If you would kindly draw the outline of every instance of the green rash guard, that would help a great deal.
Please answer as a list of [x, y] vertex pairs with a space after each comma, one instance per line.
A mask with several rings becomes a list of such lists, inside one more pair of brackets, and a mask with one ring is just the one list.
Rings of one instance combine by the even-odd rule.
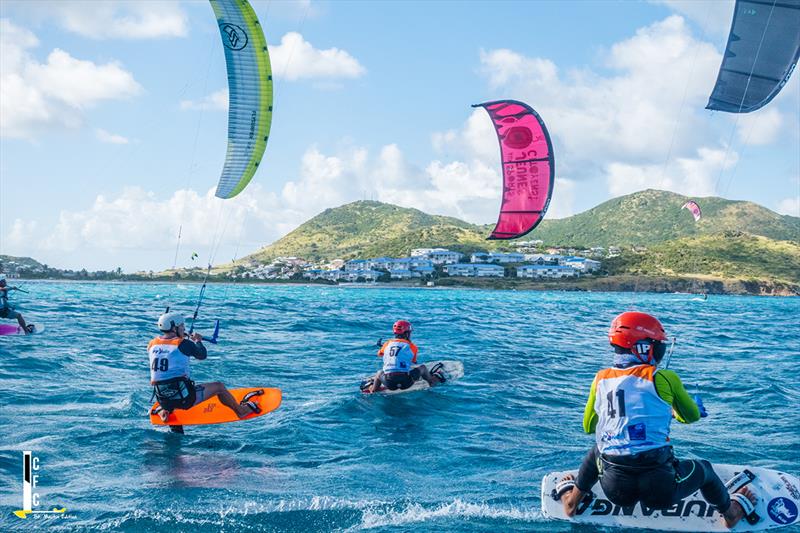
[[[685, 389], [678, 375], [673, 370], [657, 370], [654, 375], [653, 379], [657, 394], [664, 401], [672, 406], [675, 417], [680, 423], [692, 423], [700, 420], [700, 413], [697, 405]], [[594, 433], [598, 420], [598, 416], [595, 410], [596, 388], [596, 379], [592, 384], [585, 408], [583, 420], [583, 428], [586, 433]]]

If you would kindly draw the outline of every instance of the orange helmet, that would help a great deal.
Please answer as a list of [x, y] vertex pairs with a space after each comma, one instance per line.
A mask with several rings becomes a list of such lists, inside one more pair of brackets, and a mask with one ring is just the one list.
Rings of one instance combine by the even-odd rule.
[[609, 340], [612, 345], [627, 349], [631, 349], [638, 342], [643, 340], [660, 341], [666, 341], [667, 337], [664, 329], [660, 322], [653, 316], [645, 313], [637, 312], [624, 312], [616, 317], [612, 322], [609, 332]]
[[609, 332], [609, 340], [617, 353], [634, 353], [641, 363], [659, 365], [667, 350], [667, 346], [664, 342], [667, 338], [664, 328], [656, 318], [649, 314], [638, 312], [626, 312], [617, 316], [612, 322]]
[[393, 328], [393, 332], [398, 335], [402, 334], [411, 333], [412, 329], [411, 323], [405, 320], [399, 320], [394, 323]]

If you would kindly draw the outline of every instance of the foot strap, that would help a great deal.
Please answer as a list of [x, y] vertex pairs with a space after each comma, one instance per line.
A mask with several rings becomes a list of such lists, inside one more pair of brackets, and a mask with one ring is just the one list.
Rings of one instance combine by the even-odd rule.
[[371, 388], [374, 381], [374, 378], [370, 378], [361, 382], [360, 386], [360, 390], [363, 392], [370, 392], [370, 388]]
[[241, 405], [249, 407], [252, 411], [252, 412], [256, 414], [260, 414], [261, 410], [257, 403], [253, 401], [244, 401], [244, 400], [239, 404]]
[[756, 513], [754, 504], [744, 495], [740, 493], [734, 493], [730, 495], [731, 503], [735, 502], [739, 504], [743, 510], [746, 519], [749, 524], [754, 525], [760, 521], [760, 516]]
[[725, 483], [725, 487], [728, 492], [732, 494], [735, 493], [743, 487], [751, 483], [757, 477], [749, 470], [744, 468], [744, 470], [730, 479]]
[[556, 501], [560, 501], [561, 497], [568, 492], [572, 491], [575, 486], [575, 481], [572, 479], [563, 479], [557, 483], [555, 487], [551, 492], [551, 497]]
[[250, 392], [245, 395], [240, 403], [245, 403], [249, 401], [251, 398], [265, 394], [263, 389], [258, 389], [260, 390], [252, 391]]
[[440, 380], [440, 384], [446, 382], [446, 378], [444, 372], [444, 365], [441, 363], [436, 363], [429, 371], [430, 375], [434, 375]]

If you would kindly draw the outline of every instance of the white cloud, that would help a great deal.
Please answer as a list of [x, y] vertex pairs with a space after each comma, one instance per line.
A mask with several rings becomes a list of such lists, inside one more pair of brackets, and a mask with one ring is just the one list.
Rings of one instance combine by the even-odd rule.
[[667, 189], [691, 196], [707, 196], [716, 194], [716, 183], [720, 170], [734, 167], [738, 159], [737, 155], [722, 149], [699, 148], [694, 157], [677, 157], [665, 164], [649, 164], [637, 165], [628, 163], [614, 162], [607, 165], [605, 171], [609, 190], [613, 196], [623, 195], [647, 188]]
[[185, 110], [220, 110], [225, 111], [228, 109], [229, 97], [229, 92], [227, 88], [224, 88], [198, 100], [182, 100], [180, 103], [180, 109]]
[[777, 206], [776, 211], [781, 214], [794, 216], [796, 217], [800, 217], [800, 193], [798, 196], [786, 198], [780, 201]]
[[102, 0], [39, 0], [26, 3], [26, 9], [39, 19], [51, 19], [57, 24], [69, 31], [91, 39], [110, 39], [114, 38], [133, 39], [147, 39], [177, 37], [182, 37], [188, 35], [188, 17], [177, 2], [152, 0], [145, 1], [137, 0], [120, 1]]
[[336, 48], [331, 48], [323, 50], [315, 49], [312, 44], [306, 41], [300, 33], [290, 32], [284, 35], [279, 45], [273, 45], [269, 47], [273, 72], [276, 77], [288, 79], [292, 81], [302, 79], [325, 79], [358, 78], [366, 73], [366, 69], [352, 56], [346, 51]]
[[38, 132], [51, 127], [76, 127], [82, 122], [82, 111], [106, 100], [129, 98], [141, 92], [141, 87], [129, 72], [116, 62], [110, 62], [101, 65], [85, 60], [76, 59], [63, 50], [55, 49], [49, 54], [46, 63], [39, 63], [31, 54], [30, 50], [38, 45], [38, 41], [32, 33], [16, 26], [6, 19], [0, 19], [0, 137], [31, 138]]
[[97, 139], [104, 143], [117, 144], [128, 144], [130, 140], [123, 136], [109, 132], [101, 128], [97, 128], [95, 132]]
[[772, 143], [778, 138], [784, 124], [784, 117], [780, 112], [777, 107], [771, 106], [746, 115], [740, 115], [738, 124], [737, 133], [740, 140], [743, 144], [754, 145], [764, 145]]

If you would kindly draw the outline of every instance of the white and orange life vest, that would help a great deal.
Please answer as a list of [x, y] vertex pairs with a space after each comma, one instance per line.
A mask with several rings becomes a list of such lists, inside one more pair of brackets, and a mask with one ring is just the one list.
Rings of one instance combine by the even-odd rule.
[[418, 349], [413, 343], [405, 339], [393, 339], [386, 342], [378, 352], [378, 356], [383, 357], [383, 373], [396, 373], [400, 372], [407, 373], [412, 369], [412, 365], [416, 362]]
[[655, 366], [649, 365], [637, 365], [626, 368], [610, 368], [602, 370], [596, 375], [595, 382], [596, 395], [594, 409], [598, 416], [596, 431], [597, 448], [602, 453], [608, 455], [633, 455], [649, 450], [667, 446], [669, 442], [669, 429], [672, 416], [672, 407], [658, 396], [654, 383]]
[[150, 368], [151, 384], [162, 381], [179, 377], [190, 378], [189, 357], [178, 349], [179, 346], [183, 340], [182, 338], [166, 339], [157, 337], [148, 343], [148, 352], [150, 364]]

